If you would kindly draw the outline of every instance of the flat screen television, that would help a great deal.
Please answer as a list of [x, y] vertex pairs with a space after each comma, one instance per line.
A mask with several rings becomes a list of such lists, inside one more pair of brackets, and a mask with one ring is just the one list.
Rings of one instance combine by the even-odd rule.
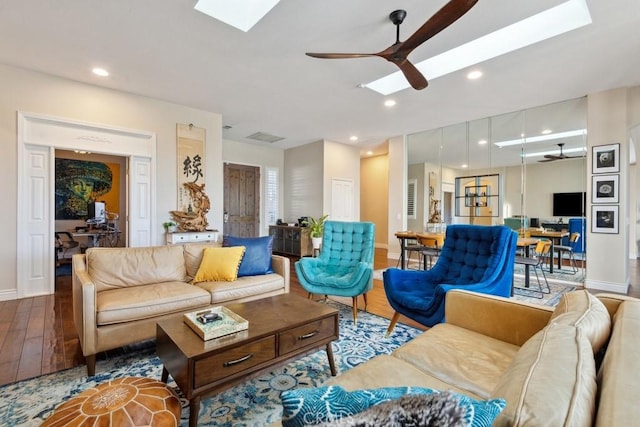
[[580, 217], [585, 216], [586, 198], [586, 192], [568, 192], [564, 193], [553, 193], [553, 216], [558, 217]]

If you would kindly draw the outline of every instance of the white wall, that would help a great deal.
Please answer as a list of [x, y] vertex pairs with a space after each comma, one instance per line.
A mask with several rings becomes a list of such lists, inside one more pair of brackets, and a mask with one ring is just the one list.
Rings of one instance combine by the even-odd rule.
[[343, 144], [329, 141], [324, 141], [324, 169], [323, 214], [329, 214], [333, 211], [332, 202], [332, 179], [343, 179], [353, 182], [353, 220], [358, 221], [360, 218], [360, 155], [358, 147]]
[[[284, 167], [284, 150], [279, 148], [263, 146], [228, 140], [222, 140], [222, 158], [223, 162], [247, 165], [260, 167], [261, 178], [260, 183], [260, 235], [268, 235], [268, 226], [274, 224], [267, 224], [265, 220], [265, 203], [266, 197], [264, 185], [267, 167], [279, 169], [279, 187], [283, 194], [285, 168]], [[280, 194], [279, 209], [280, 217], [284, 212], [284, 203], [282, 194]]]
[[358, 219], [360, 215], [360, 161], [359, 148], [324, 140], [313, 143], [285, 150], [284, 157], [285, 171], [284, 194], [284, 222], [296, 222], [299, 217], [306, 216], [319, 217], [331, 212], [331, 197], [332, 179], [345, 179], [354, 182], [354, 218]]
[[[588, 95], [588, 172], [591, 177], [592, 146], [620, 143], [620, 157], [619, 234], [613, 234], [592, 233], [589, 226], [587, 232], [587, 274], [586, 287], [623, 293], [627, 292], [629, 282], [628, 269], [628, 259], [629, 235], [630, 227], [628, 213], [628, 142], [627, 89], [617, 89]], [[591, 182], [587, 182], [587, 194], [591, 192]], [[589, 207], [588, 218], [588, 223], [591, 224], [591, 212]]]
[[388, 247], [388, 258], [397, 259], [400, 255], [400, 245], [395, 233], [407, 229], [406, 207], [407, 175], [407, 143], [406, 136], [399, 136], [388, 139], [388, 146], [389, 168], [389, 193], [388, 208], [389, 212]]
[[309, 144], [285, 150], [284, 155], [285, 170], [284, 175], [284, 203], [283, 222], [296, 222], [299, 217], [305, 216], [320, 217], [325, 213], [323, 204], [324, 184], [324, 140]]
[[[524, 212], [521, 208], [522, 180], [522, 170], [520, 166], [507, 167], [495, 172], [503, 174], [503, 206], [502, 217], [525, 214], [531, 218], [538, 218], [542, 220], [555, 221], [560, 218], [552, 216], [552, 209], [553, 193], [562, 192], [581, 192], [586, 191], [586, 158], [581, 158], [543, 163], [527, 164], [525, 172], [526, 177], [525, 186]], [[498, 224], [502, 219], [498, 218]], [[568, 218], [564, 218], [565, 223]]]
[[190, 123], [206, 129], [206, 189], [211, 201], [211, 210], [208, 216], [211, 227], [221, 229], [223, 188], [222, 179], [222, 117], [217, 114], [141, 96], [134, 95], [54, 77], [44, 74], [0, 64], [0, 168], [3, 172], [3, 178], [0, 183], [0, 194], [5, 208], [0, 211], [0, 222], [6, 225], [0, 248], [0, 269], [3, 273], [3, 279], [0, 283], [0, 292], [16, 289], [17, 239], [17, 192], [17, 110], [78, 121], [94, 123], [117, 127], [153, 132], [157, 134], [156, 167], [156, 226], [154, 241], [161, 244], [163, 235], [162, 223], [169, 218], [169, 211], [177, 208], [176, 123]]

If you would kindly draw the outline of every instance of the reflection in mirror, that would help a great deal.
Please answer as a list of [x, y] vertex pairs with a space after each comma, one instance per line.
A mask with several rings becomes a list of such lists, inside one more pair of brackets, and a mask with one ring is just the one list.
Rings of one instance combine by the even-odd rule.
[[[554, 193], [586, 192], [586, 97], [575, 99], [453, 125], [409, 135], [407, 147], [409, 179], [415, 179], [418, 208], [415, 218], [408, 221], [409, 229], [419, 231], [426, 230], [432, 220], [439, 220], [446, 224], [472, 222], [470, 217], [456, 215], [456, 178], [496, 174], [500, 176], [498, 187], [500, 213], [489, 217], [483, 221], [492, 224], [504, 224], [506, 218], [520, 218], [518, 229], [523, 232], [532, 227], [568, 229], [569, 217], [554, 215], [553, 207]], [[586, 249], [584, 232], [582, 254]], [[582, 201], [581, 212], [587, 210]]]

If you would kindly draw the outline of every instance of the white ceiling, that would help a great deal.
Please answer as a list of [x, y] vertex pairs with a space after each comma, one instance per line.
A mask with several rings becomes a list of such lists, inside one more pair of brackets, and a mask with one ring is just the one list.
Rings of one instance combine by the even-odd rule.
[[[404, 40], [444, 4], [445, 0], [399, 0], [392, 2], [377, 0], [283, 0], [246, 34], [192, 9], [197, 0], [15, 0], [0, 2], [0, 62], [36, 70], [84, 82], [157, 98], [223, 114], [223, 123], [232, 128], [223, 131], [223, 138], [251, 143], [246, 137], [258, 131], [286, 138], [270, 146], [287, 148], [325, 139], [352, 145], [349, 136], [358, 135], [360, 148], [374, 147], [390, 136], [408, 134], [582, 96], [603, 90], [640, 84], [640, 3], [636, 0], [587, 0], [593, 20], [591, 25], [480, 64], [485, 77], [475, 81], [465, 79], [468, 69], [436, 79], [423, 91], [408, 89], [392, 96], [398, 104], [390, 109], [383, 106], [384, 96], [357, 86], [397, 70], [394, 65], [379, 58], [328, 60], [307, 57], [304, 52], [377, 52], [395, 42], [395, 28], [388, 19], [389, 12], [400, 7], [409, 12], [400, 32]], [[563, 2], [563, 0], [481, 0], [461, 19], [415, 50], [409, 58], [415, 63]], [[106, 80], [92, 75], [89, 70], [100, 65], [112, 73]]]

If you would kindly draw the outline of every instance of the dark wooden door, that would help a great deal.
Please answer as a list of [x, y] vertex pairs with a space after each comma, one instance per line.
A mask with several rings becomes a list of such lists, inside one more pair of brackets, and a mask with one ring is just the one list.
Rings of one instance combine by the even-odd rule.
[[259, 167], [225, 163], [224, 168], [224, 225], [223, 229], [224, 235], [229, 235], [241, 237], [256, 237], [259, 235], [260, 177], [260, 171]]

